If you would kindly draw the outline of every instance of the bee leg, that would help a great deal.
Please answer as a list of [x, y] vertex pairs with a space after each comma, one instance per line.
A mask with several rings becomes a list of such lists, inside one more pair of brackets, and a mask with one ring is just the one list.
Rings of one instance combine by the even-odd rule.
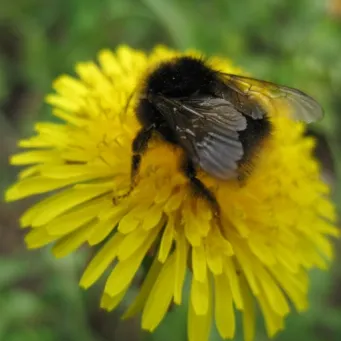
[[195, 192], [196, 193], [202, 196], [211, 204], [214, 211], [215, 216], [219, 217], [220, 213], [220, 208], [218, 203], [213, 193], [206, 187], [204, 183], [199, 180], [196, 176], [197, 175], [195, 167], [192, 161], [187, 159], [184, 163], [183, 168], [185, 174], [189, 179], [191, 183], [192, 187]]
[[133, 141], [132, 146], [133, 155], [132, 159], [131, 170], [131, 180], [133, 184], [135, 179], [135, 178], [139, 168], [141, 161], [141, 155], [146, 149], [148, 145], [148, 143], [152, 135], [152, 132], [155, 127], [154, 125], [150, 125], [149, 127], [141, 129]]
[[132, 150], [133, 154], [131, 162], [131, 184], [129, 190], [123, 195], [113, 199], [114, 203], [116, 203], [117, 199], [120, 199], [129, 195], [133, 189], [135, 185], [135, 179], [140, 166], [141, 160], [141, 154], [146, 150], [149, 141], [152, 135], [152, 132], [155, 127], [154, 125], [151, 125], [146, 128], [142, 128], [138, 133], [134, 139], [132, 143]]

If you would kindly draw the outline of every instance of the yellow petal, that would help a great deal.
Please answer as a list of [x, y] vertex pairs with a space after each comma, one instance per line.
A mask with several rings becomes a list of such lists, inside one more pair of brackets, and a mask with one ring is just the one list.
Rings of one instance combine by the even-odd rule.
[[169, 254], [173, 242], [174, 234], [174, 217], [175, 216], [171, 215], [168, 218], [168, 220], [162, 236], [159, 248], [158, 258], [161, 263], [165, 262]]
[[172, 187], [170, 186], [163, 186], [157, 193], [154, 200], [155, 204], [160, 204], [161, 202], [164, 206], [165, 201], [170, 197], [172, 191]]
[[30, 226], [28, 225], [39, 226], [44, 225], [56, 217], [60, 214], [77, 205], [87, 201], [100, 195], [108, 191], [104, 188], [94, 188], [75, 189], [71, 188], [61, 192], [49, 198], [45, 199], [39, 203], [33, 206], [28, 210], [24, 214], [21, 218], [21, 224], [24, 226]]
[[263, 291], [261, 291], [258, 301], [263, 314], [266, 326], [268, 337], [272, 338], [275, 336], [278, 331], [283, 329], [283, 316], [277, 315], [275, 311], [273, 311], [273, 310], [268, 302], [267, 298], [265, 296]]
[[54, 144], [52, 145], [61, 145], [65, 146], [65, 139], [67, 140], [68, 127], [64, 125], [48, 122], [37, 122], [34, 126], [34, 130], [39, 134], [36, 138], [42, 138], [48, 140]]
[[270, 268], [271, 273], [281, 286], [293, 302], [295, 306], [298, 311], [305, 311], [308, 307], [306, 294], [308, 290], [308, 283], [307, 276], [305, 272], [301, 270], [297, 273], [291, 274], [286, 271], [282, 267], [278, 266], [275, 268]]
[[318, 214], [324, 217], [333, 222], [337, 219], [337, 216], [335, 207], [331, 201], [323, 197], [319, 199], [318, 204], [315, 208], [317, 210]]
[[102, 67], [105, 74], [114, 79], [116, 78], [114, 77], [118, 75], [120, 76], [122, 72], [122, 68], [121, 64], [117, 61], [115, 54], [111, 53], [113, 52], [109, 50], [102, 50], [99, 55], [99, 61]]
[[201, 246], [193, 247], [192, 250], [192, 262], [193, 274], [195, 279], [200, 282], [204, 282], [206, 281], [207, 271], [206, 259], [205, 248], [203, 244], [199, 245]]
[[179, 207], [181, 205], [184, 194], [182, 191], [180, 191], [171, 196], [165, 205], [164, 210], [165, 212], [170, 213], [177, 210]]
[[335, 226], [330, 223], [323, 220], [319, 220], [319, 222], [315, 225], [316, 231], [317, 229], [320, 233], [329, 235], [334, 237], [338, 237], [340, 236], [340, 232]]
[[175, 276], [174, 285], [174, 302], [181, 305], [182, 297], [183, 286], [185, 278], [187, 266], [188, 244], [183, 234], [179, 233], [176, 238], [175, 259], [174, 278]]
[[200, 221], [195, 217], [190, 207], [190, 203], [188, 203], [184, 206], [182, 215], [183, 219], [184, 226], [184, 230], [186, 237], [191, 245], [194, 246], [199, 246], [201, 243], [201, 236], [199, 230]]
[[259, 265], [255, 270], [257, 273], [258, 278], [263, 289], [264, 295], [267, 299], [274, 312], [281, 316], [284, 316], [289, 313], [289, 306], [285, 297], [278, 285], [264, 268]]
[[95, 256], [91, 261], [84, 272], [80, 281], [80, 286], [86, 289], [98, 280], [98, 279], [114, 260], [117, 254], [118, 245], [120, 244], [123, 239], [123, 235], [117, 232], [111, 239], [107, 241], [105, 245], [99, 250]]
[[122, 219], [126, 213], [127, 207], [123, 205], [118, 205], [120, 206], [116, 206], [109, 208], [102, 208], [101, 212], [98, 213], [99, 221], [94, 227], [93, 231], [89, 237], [88, 241], [90, 245], [95, 245], [103, 241], [116, 227]]
[[209, 268], [212, 272], [213, 274], [218, 275], [222, 273], [223, 269], [223, 263], [222, 256], [219, 252], [219, 250], [215, 249], [213, 246], [208, 243], [206, 247], [206, 250], [207, 264]]
[[200, 235], [203, 237], [206, 237], [212, 227], [211, 224], [212, 215], [212, 211], [206, 201], [201, 198], [196, 199], [196, 213], [197, 217], [200, 221], [200, 225], [198, 226]]
[[141, 264], [142, 261], [152, 244], [155, 240], [158, 231], [156, 229], [151, 231], [151, 233], [148, 238], [142, 246], [129, 258], [123, 261], [119, 261], [110, 275], [106, 283], [105, 287], [104, 292], [111, 296], [115, 296], [116, 295], [130, 285], [133, 278]]
[[314, 244], [314, 248], [318, 248], [325, 256], [328, 259], [332, 259], [333, 257], [333, 248], [329, 240], [324, 237], [326, 236], [318, 235], [310, 236], [310, 238]]
[[80, 106], [81, 103], [73, 100], [72, 99], [68, 99], [64, 97], [61, 97], [57, 95], [50, 95], [46, 96], [46, 101], [50, 104], [56, 107], [66, 111], [75, 112], [79, 110]]
[[244, 340], [247, 341], [252, 341], [254, 340], [255, 332], [255, 312], [254, 301], [251, 295], [250, 290], [244, 277], [242, 275], [241, 278], [241, 282], [240, 280], [242, 296], [244, 304], [243, 311], [243, 320]]
[[41, 175], [48, 178], [53, 179], [61, 179], [82, 177], [87, 176], [91, 176], [92, 179], [103, 177], [106, 177], [112, 175], [112, 170], [106, 165], [79, 165], [65, 164], [63, 165], [52, 165], [54, 166], [49, 165], [47, 166], [45, 165], [41, 167]]
[[133, 209], [128, 212], [121, 220], [119, 224], [118, 230], [122, 233], [129, 233], [136, 229], [142, 223], [141, 218], [140, 220], [138, 216], [142, 213], [142, 215], [149, 206], [149, 204], [142, 204], [137, 206]]
[[[40, 135], [41, 136], [34, 136], [27, 139], [20, 140], [17, 145], [22, 148], [50, 148], [54, 147], [54, 144], [49, 140]], [[36, 162], [32, 162], [30, 158], [27, 161], [27, 158], [25, 164], [31, 164]], [[56, 161], [55, 157], [54, 159], [53, 157], [53, 161]], [[53, 152], [51, 156], [55, 154]], [[59, 156], [57, 160], [60, 160]], [[52, 159], [48, 158], [48, 159], [52, 161]], [[13, 160], [12, 158], [9, 160]]]
[[54, 81], [53, 85], [54, 89], [60, 93], [61, 94], [69, 95], [70, 93], [75, 97], [82, 96], [88, 94], [88, 89], [85, 84], [78, 80], [70, 76], [66, 75], [61, 75]]
[[256, 256], [265, 264], [269, 266], [270, 266], [276, 263], [276, 259], [273, 253], [273, 248], [268, 245], [267, 246], [267, 241], [262, 238], [261, 238], [255, 234], [252, 238], [249, 238], [248, 243], [250, 247], [250, 249], [253, 253]]
[[206, 276], [206, 280], [204, 282], [200, 282], [192, 278], [191, 289], [191, 295], [190, 297], [192, 306], [196, 315], [206, 315], [208, 312], [210, 296], [208, 279]]
[[75, 126], [82, 128], [82, 127], [86, 126], [87, 121], [79, 117], [77, 117], [62, 110], [56, 109], [52, 111], [54, 116], [55, 116]]
[[209, 339], [211, 329], [212, 317], [212, 305], [211, 290], [209, 287], [207, 296], [208, 304], [206, 314], [202, 315], [197, 315], [193, 304], [189, 303], [188, 322], [188, 337], [189, 341], [208, 341]]
[[52, 250], [55, 257], [60, 258], [65, 256], [69, 254], [81, 246], [87, 239], [92, 227], [91, 225], [86, 225], [79, 229], [64, 237], [57, 241]]
[[175, 257], [172, 254], [167, 260], [165, 264], [163, 265], [159, 275], [152, 288], [145, 305], [142, 316], [142, 328], [147, 330], [152, 331], [157, 327], [167, 312], [173, 296], [174, 276]]
[[56, 240], [59, 237], [53, 236], [52, 236], [47, 232], [45, 228], [41, 227], [42, 228], [31, 230], [25, 237], [25, 242], [28, 248], [31, 249], [39, 248], [48, 244]]
[[163, 266], [163, 264], [158, 261], [157, 258], [154, 258], [151, 268], [148, 271], [146, 278], [145, 278], [137, 296], [129, 307], [125, 312], [122, 318], [124, 319], [129, 318], [135, 315], [140, 312], [143, 308], [148, 297], [152, 289], [154, 284], [156, 281]]
[[28, 167], [23, 170], [19, 173], [19, 179], [24, 179], [38, 174], [40, 169], [40, 165], [33, 165], [35, 166]]
[[242, 245], [242, 242], [236, 238], [235, 237], [232, 243], [241, 268], [242, 268], [246, 278], [254, 295], [257, 296], [259, 292], [259, 285], [255, 275], [253, 264], [255, 260], [251, 253], [249, 251], [247, 246], [246, 245]]
[[79, 227], [85, 224], [96, 218], [98, 212], [105, 203], [105, 199], [104, 201], [103, 198], [98, 198], [100, 199], [90, 202], [86, 203], [80, 207], [74, 209], [69, 213], [64, 214], [54, 219], [46, 225], [47, 231], [52, 235], [62, 236], [75, 230]]
[[161, 226], [157, 226], [153, 231], [148, 230], [148, 231], [141, 229], [137, 229], [125, 236], [124, 240], [121, 243], [118, 250], [118, 254], [117, 255], [120, 261], [123, 261], [127, 259], [133, 255], [137, 250], [139, 248], [149, 239], [151, 234], [154, 234], [160, 230]]
[[32, 195], [39, 194], [58, 189], [77, 182], [86, 180], [93, 177], [88, 175], [86, 176], [78, 177], [74, 178], [62, 179], [51, 179], [40, 176], [36, 176], [22, 179], [7, 190], [5, 196], [5, 201], [11, 201], [21, 199]]
[[163, 215], [162, 208], [163, 207], [155, 205], [153, 208], [153, 206], [144, 214], [143, 225], [142, 223], [142, 228], [146, 230], [151, 229], [159, 223], [162, 218], [162, 213]]
[[279, 245], [276, 245], [276, 257], [279, 263], [283, 265], [286, 269], [286, 271], [293, 273], [297, 272], [299, 268], [299, 261], [297, 257], [291, 250], [285, 247], [284, 248], [281, 244], [277, 244]]
[[83, 63], [78, 63], [76, 66], [76, 71], [82, 80], [84, 82], [102, 90], [105, 93], [106, 90], [111, 88], [111, 86], [110, 82], [104, 75], [96, 64], [92, 62], [81, 62]]
[[232, 295], [228, 280], [227, 279], [225, 273], [220, 275], [214, 276], [215, 282], [215, 319], [217, 328], [222, 338], [227, 339], [233, 339], [235, 332], [235, 315], [233, 306]]
[[112, 218], [107, 219], [109, 220], [97, 221], [94, 223], [93, 228], [90, 234], [89, 233], [88, 241], [89, 245], [93, 246], [98, 244], [105, 240], [114, 229], [116, 228], [119, 221], [119, 218], [114, 217]]
[[110, 296], [104, 293], [102, 296], [100, 304], [100, 307], [108, 311], [112, 311], [113, 310], [120, 304], [127, 292], [127, 290], [124, 290], [117, 295], [113, 297]]
[[237, 309], [242, 310], [244, 307], [244, 305], [240, 287], [239, 276], [238, 276], [236, 267], [232, 258], [227, 256], [224, 260], [224, 269], [227, 277], [229, 281], [229, 283], [231, 290], [233, 299]]
[[221, 234], [218, 228], [211, 228], [206, 239], [206, 250], [207, 264], [211, 271], [215, 274], [221, 274], [223, 271], [223, 260], [224, 254], [229, 256], [233, 256], [233, 251], [230, 244], [224, 238]]
[[38, 163], [53, 163], [57, 164], [61, 162], [62, 162], [59, 152], [54, 150], [39, 150], [35, 151], [28, 151], [13, 155], [10, 159], [10, 163], [14, 165], [26, 165]]

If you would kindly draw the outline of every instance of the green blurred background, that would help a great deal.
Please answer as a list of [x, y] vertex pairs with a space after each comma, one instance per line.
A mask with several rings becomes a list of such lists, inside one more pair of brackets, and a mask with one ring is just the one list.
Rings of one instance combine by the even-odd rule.
[[[15, 151], [15, 140], [31, 133], [33, 122], [39, 119], [50, 119], [50, 110], [43, 102], [44, 95], [50, 91], [52, 80], [61, 73], [72, 73], [75, 62], [95, 58], [98, 50], [105, 47], [113, 48], [122, 43], [149, 50], [159, 42], [178, 49], [197, 48], [208, 54], [217, 54], [231, 58], [237, 64], [257, 77], [299, 88], [309, 93], [322, 103], [327, 115], [323, 122], [315, 125], [311, 133], [318, 137], [317, 155], [322, 163], [325, 177], [335, 190], [338, 178], [341, 122], [341, 0], [246, 0], [242, 1], [214, 0], [100, 0], [0, 0], [0, 187], [1, 192], [14, 180], [16, 171], [7, 165], [8, 156]], [[186, 306], [173, 310], [153, 336], [140, 331], [138, 319], [120, 323], [118, 315], [120, 311], [109, 314], [98, 309], [101, 284], [85, 293], [77, 286], [81, 272], [90, 256], [90, 252], [86, 250], [61, 260], [53, 259], [48, 249], [32, 252], [26, 251], [23, 242], [23, 234], [18, 227], [18, 216], [33, 200], [29, 199], [9, 205], [0, 201], [0, 341], [126, 341], [130, 340], [181, 341], [186, 339]], [[311, 273], [310, 310], [302, 315], [292, 314], [287, 321], [287, 328], [275, 340], [341, 341], [341, 271], [338, 264], [341, 257], [336, 255], [337, 259], [330, 273], [315, 272]], [[260, 317], [257, 340], [267, 340]], [[339, 207], [341, 198], [336, 189], [333, 194]], [[239, 328], [236, 340], [242, 340], [242, 334]], [[220, 338], [213, 332], [211, 340], [216, 341]], [[337, 244], [336, 254], [341, 254], [341, 247]]]

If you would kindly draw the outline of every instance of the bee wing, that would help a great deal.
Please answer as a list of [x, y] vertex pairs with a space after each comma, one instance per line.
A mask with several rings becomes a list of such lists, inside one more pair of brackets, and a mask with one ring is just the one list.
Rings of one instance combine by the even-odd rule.
[[[319, 104], [311, 97], [299, 90], [284, 86], [277, 85], [273, 83], [242, 76], [227, 74], [222, 74], [224, 82], [229, 88], [237, 92], [234, 97], [234, 101], [239, 110], [255, 119], [262, 118], [267, 111], [269, 105], [273, 110], [269, 113], [280, 114], [287, 113], [292, 119], [309, 123], [323, 118], [323, 110]], [[255, 106], [250, 105], [252, 101]], [[232, 93], [227, 96], [233, 96]]]
[[245, 117], [234, 108], [232, 104], [225, 100], [217, 98], [168, 99], [164, 97], [160, 97], [153, 102], [163, 115], [170, 127], [175, 133], [181, 146], [184, 148], [188, 155], [195, 164], [200, 166], [204, 171], [217, 178], [225, 180], [237, 176], [238, 161], [243, 157], [243, 148], [239, 138], [238, 131], [244, 130], [247, 124]]

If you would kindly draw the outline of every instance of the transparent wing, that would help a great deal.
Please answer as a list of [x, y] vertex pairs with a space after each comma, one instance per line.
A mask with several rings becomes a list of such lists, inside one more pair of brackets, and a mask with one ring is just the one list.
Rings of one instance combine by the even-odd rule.
[[152, 101], [163, 115], [169, 126], [175, 133], [178, 138], [179, 143], [184, 149], [193, 162], [201, 167], [204, 171], [217, 178], [225, 180], [237, 176], [238, 161], [243, 157], [243, 148], [239, 138], [238, 131], [246, 130], [246, 120], [244, 116], [235, 109], [231, 103], [219, 98], [203, 97], [199, 97], [187, 99], [171, 99], [159, 96]]
[[[302, 121], [309, 123], [321, 119], [324, 113], [322, 108], [313, 98], [299, 90], [284, 86], [277, 85], [273, 83], [247, 77], [229, 74], [222, 74], [224, 82], [229, 88], [237, 92], [240, 96], [236, 95], [234, 101], [236, 102], [236, 106], [242, 109], [245, 108], [247, 112], [242, 112], [255, 118], [261, 118], [269, 110], [265, 110], [270, 106], [273, 110], [268, 113], [278, 115], [288, 114], [292, 119]], [[253, 110], [250, 110], [250, 101], [255, 103]]]

